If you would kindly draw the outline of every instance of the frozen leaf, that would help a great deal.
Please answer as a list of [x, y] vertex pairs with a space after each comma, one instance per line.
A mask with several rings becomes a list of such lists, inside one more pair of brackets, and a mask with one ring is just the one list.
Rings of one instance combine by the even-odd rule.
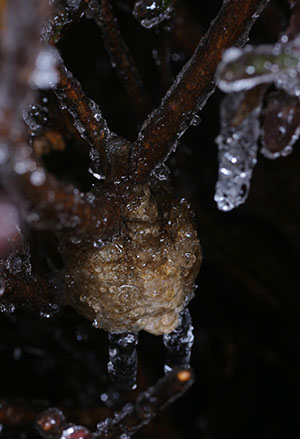
[[[221, 105], [221, 131], [216, 140], [219, 152], [218, 156], [219, 162], [218, 180], [216, 185], [215, 200], [220, 210], [225, 211], [229, 211], [243, 203], [247, 197], [249, 191], [253, 168], [256, 164], [257, 148], [257, 143], [260, 132], [259, 116], [261, 108], [261, 96], [256, 106], [244, 119], [240, 120], [236, 117], [245, 99], [245, 92], [239, 93], [233, 93], [225, 97]], [[236, 120], [240, 123], [237, 125], [233, 124]]]
[[262, 132], [262, 140], [263, 146], [260, 152], [268, 158], [273, 159], [290, 154], [292, 151], [292, 147], [299, 137], [300, 131], [300, 103], [298, 99], [294, 97], [292, 97], [281, 91], [278, 91], [270, 95], [266, 106]]
[[236, 92], [252, 88], [259, 84], [274, 82], [278, 88], [282, 88], [292, 95], [300, 96], [300, 62], [299, 51], [297, 50], [296, 43], [278, 43], [274, 45], [264, 45], [255, 47], [248, 45], [244, 49], [230, 48], [225, 51], [217, 72], [217, 82], [222, 91], [229, 92]]

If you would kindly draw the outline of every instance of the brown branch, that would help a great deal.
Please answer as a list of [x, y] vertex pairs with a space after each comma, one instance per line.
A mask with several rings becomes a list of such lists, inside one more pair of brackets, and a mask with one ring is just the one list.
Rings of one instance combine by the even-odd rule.
[[87, 97], [78, 81], [61, 63], [58, 67], [59, 77], [59, 81], [54, 91], [61, 102], [73, 117], [75, 126], [84, 138], [90, 145], [92, 147], [96, 148], [99, 152], [101, 163], [101, 170], [106, 176], [108, 173], [108, 165], [106, 147], [106, 143], [110, 135], [105, 119], [103, 119], [101, 112], [97, 105]]
[[[33, 424], [35, 419], [40, 431], [49, 432], [50, 426], [54, 427], [53, 418], [56, 422], [56, 428], [60, 433], [64, 425], [58, 425], [60, 418], [59, 413], [61, 409], [66, 417], [77, 423], [89, 426], [95, 425], [100, 421], [111, 415], [112, 413], [111, 408], [96, 406], [80, 408], [59, 406], [59, 409], [52, 409], [45, 410], [47, 404], [45, 403], [30, 403], [29, 401], [21, 399], [15, 400], [8, 400], [0, 399], [0, 423], [6, 426], [16, 426]], [[62, 414], [61, 419], [61, 424], [64, 424], [64, 417]], [[47, 426], [47, 420], [51, 424]], [[41, 413], [42, 409], [46, 411]]]
[[107, 419], [104, 423], [98, 425], [98, 431], [94, 434], [95, 438], [104, 439], [117, 439], [123, 434], [127, 434], [130, 436], [142, 427], [147, 424], [162, 410], [169, 404], [181, 396], [186, 392], [193, 382], [193, 376], [191, 370], [187, 369], [177, 369], [164, 376], [154, 386], [149, 388], [138, 396], [135, 406], [131, 404], [126, 404], [120, 412], [115, 414], [114, 418], [109, 423]]
[[[1, 103], [2, 115], [0, 123], [0, 137], [4, 145], [9, 145], [7, 157], [3, 164], [1, 177], [3, 185], [13, 201], [20, 206], [28, 222], [37, 228], [62, 229], [76, 229], [76, 233], [82, 233], [89, 236], [98, 235], [104, 236], [116, 227], [121, 215], [122, 206], [126, 203], [126, 199], [120, 201], [121, 191], [126, 192], [126, 185], [113, 186], [109, 187], [99, 195], [83, 194], [70, 185], [66, 185], [56, 180], [54, 176], [49, 174], [34, 156], [31, 149], [27, 145], [27, 137], [22, 117], [22, 111], [34, 96], [34, 92], [29, 85], [30, 74], [33, 70], [36, 57], [41, 47], [39, 40], [39, 29], [35, 21], [37, 17], [35, 12], [36, 0], [25, 4], [17, 0], [12, 0], [9, 4], [8, 14], [9, 24], [5, 29], [3, 37], [6, 43], [1, 72], [1, 85], [6, 93]], [[61, 68], [61, 90], [75, 115], [77, 114], [88, 128], [88, 136], [92, 129], [100, 130], [88, 140], [100, 143], [104, 136], [106, 123], [102, 120], [95, 120], [91, 101], [88, 100], [77, 83]], [[34, 54], [28, 54], [28, 59], [23, 57], [22, 50], [27, 53], [29, 46]], [[10, 72], [14, 72], [8, 79], [5, 74]], [[24, 78], [21, 72], [27, 72]], [[8, 51], [11, 44], [12, 50]]]
[[[67, 185], [58, 181], [41, 167], [37, 163], [32, 154], [25, 159], [20, 159], [21, 167], [25, 166], [28, 170], [23, 175], [18, 175], [8, 167], [9, 172], [4, 177], [5, 186], [11, 197], [21, 204], [25, 218], [32, 226], [38, 229], [63, 230], [73, 230], [77, 235], [96, 236], [107, 236], [119, 223], [126, 198], [123, 199], [122, 191], [126, 193], [126, 185], [110, 186], [96, 195], [89, 193], [83, 194], [71, 185]], [[15, 162], [14, 170], [18, 164], [19, 155], [17, 152], [14, 158]], [[32, 166], [32, 170], [28, 168]]]
[[92, 434], [89, 430], [84, 427], [76, 425], [69, 426], [65, 422], [65, 415], [60, 410], [53, 408], [47, 410], [39, 415], [37, 419], [37, 423], [39, 431], [45, 439], [58, 439], [64, 430], [64, 437], [71, 437], [74, 431], [82, 431], [82, 438], [107, 439], [118, 439], [124, 434], [132, 435], [142, 427], [147, 424], [162, 410], [169, 404], [184, 394], [193, 383], [193, 375], [191, 370], [182, 368], [174, 370], [156, 382], [154, 386], [149, 388], [138, 396], [135, 405], [130, 403], [126, 404], [120, 412], [114, 414], [114, 418], [107, 418], [102, 422], [98, 423], [96, 432]]
[[196, 112], [202, 109], [215, 87], [214, 78], [217, 66], [220, 61], [224, 49], [234, 45], [241, 45], [245, 42], [250, 30], [256, 19], [268, 2], [268, 0], [225, 0], [223, 5], [217, 17], [206, 34], [200, 42], [193, 56], [181, 71], [173, 85], [167, 93], [158, 109], [154, 110], [150, 116], [145, 122], [141, 130], [132, 155], [132, 172], [134, 180], [139, 182], [145, 180], [156, 166], [165, 159], [174, 148], [178, 140], [189, 126]]
[[141, 120], [143, 120], [149, 112], [151, 108], [150, 103], [150, 98], [145, 89], [141, 78], [129, 49], [124, 40], [120, 32], [117, 20], [114, 15], [111, 7], [110, 0], [98, 0], [100, 8], [92, 13], [96, 24], [102, 29], [105, 46], [107, 51], [110, 56], [112, 65], [115, 65], [117, 73], [125, 87], [129, 96], [133, 101]]

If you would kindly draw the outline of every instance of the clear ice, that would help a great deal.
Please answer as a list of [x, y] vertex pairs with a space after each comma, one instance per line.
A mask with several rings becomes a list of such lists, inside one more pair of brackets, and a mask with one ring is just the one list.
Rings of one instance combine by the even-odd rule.
[[260, 105], [255, 108], [238, 126], [232, 126], [231, 124], [234, 117], [245, 96], [244, 92], [232, 93], [225, 97], [221, 105], [221, 131], [216, 140], [218, 147], [218, 154], [219, 164], [218, 177], [214, 199], [219, 209], [223, 211], [229, 211], [243, 203], [247, 197], [249, 191], [252, 174], [253, 169], [257, 161], [257, 151], [258, 147], [257, 143], [260, 133], [260, 125], [259, 121]]
[[173, 10], [172, 2], [168, 0], [137, 0], [134, 6], [133, 13], [134, 16], [144, 28], [150, 29], [156, 26], [162, 22], [169, 19]]
[[192, 321], [188, 308], [185, 308], [181, 313], [179, 317], [179, 321], [178, 325], [176, 329], [170, 333], [163, 336], [163, 340], [166, 351], [166, 359], [164, 367], [164, 372], [168, 373], [176, 367], [189, 367], [190, 365], [191, 350], [193, 345], [194, 339]]
[[133, 390], [136, 386], [137, 362], [137, 356], [136, 347], [138, 343], [138, 335], [133, 333], [109, 333], [108, 337], [109, 343], [109, 359], [107, 367], [110, 376], [115, 385], [119, 388], [125, 390]]

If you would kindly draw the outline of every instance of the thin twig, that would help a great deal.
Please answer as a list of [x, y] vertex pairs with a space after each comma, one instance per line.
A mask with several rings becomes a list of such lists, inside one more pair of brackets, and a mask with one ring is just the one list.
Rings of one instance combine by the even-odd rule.
[[120, 412], [116, 413], [113, 419], [104, 421], [103, 423], [98, 424], [98, 430], [95, 434], [95, 439], [117, 439], [123, 434], [127, 434], [130, 436], [137, 431], [143, 426], [147, 424], [162, 410], [169, 404], [184, 394], [193, 383], [193, 375], [190, 369], [183, 369], [174, 370], [159, 380], [154, 386], [149, 388], [138, 396], [136, 404], [126, 404]]
[[[120, 219], [122, 207], [120, 200], [120, 190], [126, 191], [126, 186], [121, 185], [109, 187], [99, 195], [82, 194], [72, 186], [61, 183], [54, 176], [49, 174], [35, 157], [31, 149], [27, 144], [27, 135], [22, 117], [22, 111], [34, 97], [34, 93], [29, 84], [30, 73], [34, 68], [35, 59], [41, 47], [40, 43], [39, 30], [36, 25], [36, 14], [29, 8], [29, 2], [24, 6], [20, 0], [9, 1], [8, 16], [13, 26], [5, 26], [4, 39], [7, 44], [6, 50], [3, 55], [1, 75], [1, 86], [6, 89], [5, 99], [1, 101], [2, 117], [0, 123], [0, 129], [1, 147], [8, 145], [7, 157], [2, 166], [2, 183], [14, 202], [20, 205], [28, 222], [37, 228], [45, 228], [54, 230], [63, 229], [76, 229], [76, 233], [105, 235], [115, 228], [117, 223]], [[74, 111], [79, 111], [79, 115], [90, 128], [100, 129], [100, 139], [105, 129], [103, 121], [101, 126], [93, 116], [93, 121], [88, 120], [93, 114], [88, 105], [90, 101], [82, 94], [80, 86], [74, 95], [77, 100], [82, 99], [83, 103], [76, 106]], [[69, 83], [62, 80], [62, 86], [67, 99], [73, 97], [73, 89], [68, 88]], [[31, 53], [29, 59], [22, 57], [22, 49], [26, 55], [27, 44], [35, 49], [35, 58]], [[10, 78], [6, 78], [5, 73], [10, 72], [15, 72]], [[32, 0], [30, 6], [34, 9], [36, 0]], [[25, 78], [20, 74], [26, 70]], [[8, 50], [13, 43], [13, 50]], [[31, 13], [33, 17], [27, 17]], [[11, 27], [15, 30], [13, 34]], [[16, 66], [20, 68], [15, 70]]]
[[105, 119], [102, 116], [101, 111], [95, 103], [86, 96], [79, 82], [61, 63], [58, 67], [59, 77], [59, 81], [54, 90], [60, 101], [66, 108], [72, 116], [74, 120], [75, 126], [81, 134], [87, 141], [90, 145], [98, 150], [100, 156], [102, 172], [106, 175], [108, 174], [108, 165], [106, 147], [106, 143], [110, 135]]
[[144, 124], [139, 134], [132, 157], [132, 172], [134, 180], [139, 182], [145, 180], [156, 166], [167, 157], [170, 152], [176, 147], [176, 143], [189, 126], [196, 112], [202, 109], [215, 87], [214, 78], [217, 66], [221, 59], [222, 53], [225, 49], [231, 46], [244, 44], [251, 28], [261, 12], [269, 0], [225, 0], [223, 5], [217, 17], [206, 34], [201, 40], [193, 56], [181, 71], [173, 85], [167, 93], [158, 109], [154, 110]]
[[115, 65], [117, 73], [124, 85], [131, 100], [132, 99], [141, 120], [143, 120], [149, 112], [151, 108], [150, 103], [150, 98], [145, 89], [141, 78], [129, 49], [124, 40], [120, 32], [117, 20], [113, 13], [111, 5], [109, 0], [98, 0], [99, 2], [100, 8], [92, 13], [96, 24], [101, 28], [106, 49], [110, 56], [112, 65]]
[[65, 416], [60, 410], [53, 408], [47, 410], [39, 415], [37, 419], [37, 423], [41, 434], [44, 438], [59, 439], [65, 424], [64, 437], [72, 437], [73, 432], [82, 430], [83, 437], [98, 439], [118, 439], [125, 434], [130, 436], [147, 424], [162, 410], [169, 404], [183, 395], [193, 383], [193, 375], [191, 369], [179, 368], [169, 373], [157, 381], [155, 385], [139, 395], [135, 404], [128, 403], [122, 408], [120, 412], [115, 413], [113, 418], [107, 418], [98, 424], [96, 432], [92, 434], [86, 427], [75, 425], [68, 426], [65, 422]]

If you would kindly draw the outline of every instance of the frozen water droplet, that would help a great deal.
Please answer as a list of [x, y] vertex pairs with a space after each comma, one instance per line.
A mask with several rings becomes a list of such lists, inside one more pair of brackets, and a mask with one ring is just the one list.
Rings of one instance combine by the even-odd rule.
[[189, 367], [190, 363], [191, 351], [193, 345], [194, 339], [192, 322], [190, 314], [188, 308], [185, 308], [180, 314], [177, 328], [170, 333], [163, 336], [163, 340], [166, 350], [166, 360], [164, 368], [164, 372], [167, 373], [171, 371], [175, 367]]
[[155, 168], [152, 173], [154, 175], [161, 181], [166, 181], [168, 180], [170, 175], [170, 171], [168, 167], [164, 164], [161, 164]]
[[253, 167], [255, 166], [257, 153], [257, 143], [260, 132], [259, 119], [260, 105], [253, 110], [237, 127], [231, 127], [232, 120], [245, 96], [243, 91], [240, 93], [233, 93], [225, 98], [221, 105], [221, 132], [216, 141], [218, 145], [219, 170], [214, 199], [217, 203], [219, 209], [225, 212], [230, 210], [238, 206], [244, 202], [248, 194]]
[[78, 119], [74, 119], [74, 126], [80, 134], [83, 134], [85, 132], [85, 128], [81, 121]]
[[138, 335], [131, 333], [119, 333], [121, 334], [109, 333], [109, 361], [107, 367], [111, 377], [116, 386], [124, 390], [133, 390], [136, 386], [137, 360], [136, 348], [138, 341]]
[[51, 48], [45, 48], [39, 52], [36, 61], [35, 68], [31, 76], [30, 81], [33, 86], [41, 89], [50, 88], [54, 87], [59, 80], [58, 73], [56, 69], [56, 65], [58, 60], [58, 56], [56, 51]]
[[0, 303], [0, 312], [11, 314], [15, 312], [15, 306], [12, 304], [4, 304]]
[[40, 186], [44, 183], [46, 179], [46, 175], [44, 169], [42, 168], [37, 168], [35, 171], [34, 170], [30, 176], [30, 182], [35, 186]]
[[193, 118], [191, 122], [192, 127], [193, 126], [197, 126], [201, 123], [201, 119], [199, 115], [196, 114]]
[[93, 171], [93, 169], [91, 168], [89, 168], [88, 171], [90, 174], [98, 180], [105, 180], [105, 176]]
[[64, 430], [63, 431], [60, 439], [92, 439], [92, 433], [88, 430], [85, 427], [76, 425], [77, 426], [71, 426]]
[[61, 435], [65, 421], [65, 418], [62, 412], [58, 409], [53, 407], [46, 410], [41, 413], [37, 416], [35, 424], [37, 429], [43, 437], [61, 437]]

